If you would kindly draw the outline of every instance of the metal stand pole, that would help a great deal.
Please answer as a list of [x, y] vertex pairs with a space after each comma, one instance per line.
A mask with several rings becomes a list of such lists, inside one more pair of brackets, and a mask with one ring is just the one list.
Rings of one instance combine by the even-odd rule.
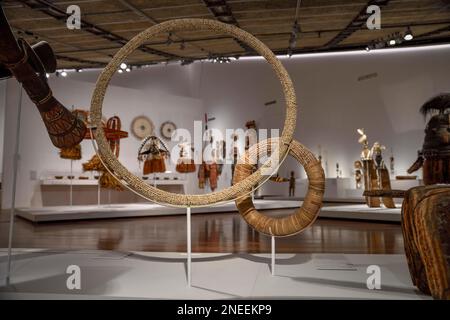
[[102, 205], [101, 204], [101, 193], [100, 180], [100, 176], [98, 180], [97, 191], [97, 198], [98, 206]]
[[[74, 180], [73, 171], [73, 161], [71, 158], [70, 163], [70, 189], [70, 199], [69, 201], [71, 208], [73, 204], [73, 178]], [[74, 108], [73, 104], [71, 109], [72, 111], [73, 113]]]
[[70, 191], [70, 206], [74, 205], [73, 204], [73, 177], [74, 179], [73, 172], [73, 160], [70, 160]]
[[188, 287], [191, 287], [191, 208], [187, 206], [186, 210], [187, 224], [187, 283]]
[[275, 276], [275, 237], [273, 236], [271, 236], [271, 272], [272, 276]]
[[22, 105], [22, 99], [23, 89], [20, 85], [19, 98], [18, 109], [16, 129], [16, 140], [14, 153], [13, 160], [13, 176], [12, 193], [12, 197], [10, 215], [9, 235], [8, 242], [8, 259], [7, 268], [6, 285], [10, 285], [10, 280], [12, 247], [13, 233], [15, 214], [15, 202], [16, 194], [17, 178], [18, 170], [19, 152], [20, 130], [21, 117]]

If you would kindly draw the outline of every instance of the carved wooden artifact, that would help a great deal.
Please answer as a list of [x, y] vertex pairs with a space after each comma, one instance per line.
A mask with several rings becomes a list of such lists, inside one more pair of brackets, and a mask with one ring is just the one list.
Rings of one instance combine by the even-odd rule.
[[402, 208], [402, 228], [405, 245], [405, 251], [412, 280], [414, 284], [423, 292], [427, 294], [431, 294], [435, 299], [450, 299], [450, 186], [434, 185], [436, 186], [416, 187], [411, 189], [406, 193]]
[[[0, 66], [7, 70], [20, 82], [30, 98], [37, 107], [43, 120], [51, 140], [54, 145], [59, 148], [65, 148], [77, 145], [83, 138], [86, 131], [86, 127], [83, 122], [79, 120], [57, 100], [53, 96], [52, 92], [48, 85], [47, 81], [46, 72], [54, 72], [56, 67], [56, 60], [52, 50], [48, 44], [44, 42], [38, 45], [39, 49], [35, 51], [25, 40], [20, 38], [16, 41], [2, 8], [0, 6]], [[45, 60], [45, 65], [41, 60]]]

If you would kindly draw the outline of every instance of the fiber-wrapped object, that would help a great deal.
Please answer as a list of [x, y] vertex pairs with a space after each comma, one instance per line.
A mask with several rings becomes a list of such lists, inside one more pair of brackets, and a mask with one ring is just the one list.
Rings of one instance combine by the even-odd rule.
[[411, 277], [414, 284], [423, 292], [427, 294], [431, 294], [435, 299], [450, 299], [450, 186], [434, 185], [433, 186], [417, 187], [411, 189], [406, 192], [402, 207], [402, 228], [404, 240], [405, 250]]
[[[27, 94], [31, 100], [37, 107], [53, 144], [59, 148], [70, 147], [78, 144], [84, 137], [86, 130], [85, 124], [77, 118], [57, 100], [53, 96], [52, 92], [47, 82], [46, 74], [46, 70], [37, 53], [24, 39], [15, 39], [2, 8], [0, 6], [0, 64], [7, 68], [22, 85]], [[41, 46], [47, 48], [46, 59], [52, 59], [56, 61], [49, 45]]]

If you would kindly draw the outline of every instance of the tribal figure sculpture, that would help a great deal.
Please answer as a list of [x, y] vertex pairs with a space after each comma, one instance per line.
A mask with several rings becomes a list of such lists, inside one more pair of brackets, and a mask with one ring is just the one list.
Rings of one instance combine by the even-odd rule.
[[425, 103], [421, 108], [421, 112], [424, 117], [431, 116], [425, 130], [425, 137], [422, 150], [419, 153], [418, 159], [408, 170], [409, 175], [422, 167], [424, 184], [428, 185], [440, 183], [450, 184], [450, 93], [438, 95]]

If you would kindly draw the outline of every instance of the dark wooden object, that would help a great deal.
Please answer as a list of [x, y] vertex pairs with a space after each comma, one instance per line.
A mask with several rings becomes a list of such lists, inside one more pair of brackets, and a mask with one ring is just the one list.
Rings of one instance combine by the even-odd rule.
[[412, 188], [406, 193], [402, 208], [402, 228], [405, 245], [405, 251], [412, 280], [414, 284], [423, 292], [431, 295], [436, 299], [450, 299], [450, 186], [434, 185], [435, 186], [418, 187]]

